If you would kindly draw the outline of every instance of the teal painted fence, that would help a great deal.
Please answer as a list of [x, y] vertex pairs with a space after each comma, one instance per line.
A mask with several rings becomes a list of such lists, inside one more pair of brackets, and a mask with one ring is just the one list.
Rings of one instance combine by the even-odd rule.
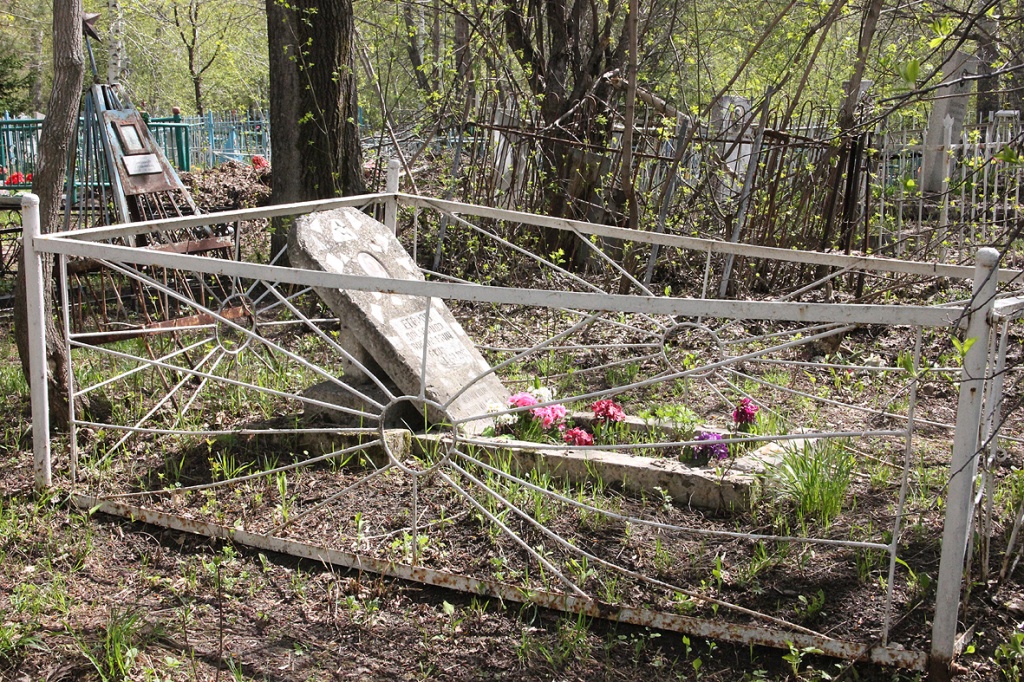
[[[151, 127], [156, 137], [177, 135], [180, 128], [165, 128], [165, 126], [184, 126], [188, 133], [184, 141], [185, 148], [178, 167], [183, 169], [186, 155], [188, 167], [213, 167], [229, 161], [249, 162], [254, 155], [270, 159], [270, 122], [262, 112], [244, 113], [229, 112], [221, 114], [208, 113], [203, 116], [177, 116], [151, 119]], [[167, 143], [181, 150], [178, 139]]]
[[[230, 160], [248, 163], [252, 157], [258, 155], [270, 159], [270, 140], [269, 121], [260, 115], [248, 116], [208, 114], [202, 117], [184, 117], [177, 115], [170, 117], [149, 119], [149, 128], [164, 154], [178, 171], [189, 171], [195, 168], [215, 166]], [[43, 120], [12, 118], [5, 115], [0, 120], [0, 189], [18, 190], [30, 188], [31, 176], [35, 169], [39, 141]]]

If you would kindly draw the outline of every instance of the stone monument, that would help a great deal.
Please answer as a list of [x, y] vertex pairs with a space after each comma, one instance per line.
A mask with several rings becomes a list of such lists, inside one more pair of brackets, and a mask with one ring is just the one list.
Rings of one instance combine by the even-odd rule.
[[723, 95], [711, 110], [709, 127], [711, 135], [717, 139], [716, 145], [723, 163], [723, 174], [717, 179], [716, 194], [720, 200], [727, 200], [739, 195], [751, 156], [751, 138], [749, 124], [753, 115], [751, 102], [743, 96]]
[[[443, 405], [458, 395], [445, 410], [453, 420], [474, 418], [459, 427], [466, 433], [479, 433], [493, 424], [487, 416], [489, 403], [507, 404], [508, 392], [497, 377], [443, 301], [417, 296], [317, 288], [318, 294], [338, 317], [342, 327], [339, 341], [366, 371], [401, 392], [396, 396], [419, 396], [423, 377], [428, 419], [439, 420], [443, 417], [430, 402]], [[292, 264], [307, 269], [343, 274], [425, 281], [421, 271], [388, 227], [354, 208], [343, 208], [298, 217], [289, 236], [289, 255]], [[318, 400], [343, 404], [342, 390], [328, 382], [310, 389]], [[342, 367], [344, 383], [359, 382], [361, 393], [367, 384], [358, 365], [347, 363]], [[370, 391], [376, 400], [382, 393], [373, 383]], [[338, 400], [331, 400], [325, 392], [339, 393]]]
[[[963, 76], [977, 74], [979, 67], [979, 61], [975, 56], [959, 51], [948, 57], [942, 68], [944, 74], [943, 83], [950, 83], [935, 90], [932, 108], [928, 119], [922, 163], [921, 189], [925, 192], [936, 193], [944, 191], [943, 183], [946, 177], [948, 167], [947, 160], [949, 149], [946, 145], [950, 142], [956, 143], [962, 132], [972, 85], [972, 81], [958, 82]], [[947, 117], [951, 119], [951, 123], [947, 121]]]

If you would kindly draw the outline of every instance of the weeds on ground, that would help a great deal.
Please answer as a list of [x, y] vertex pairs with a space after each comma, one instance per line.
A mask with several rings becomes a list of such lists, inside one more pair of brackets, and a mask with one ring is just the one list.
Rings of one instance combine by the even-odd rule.
[[846, 440], [837, 439], [824, 439], [813, 442], [805, 441], [803, 448], [785, 448], [779, 464], [769, 472], [770, 488], [781, 501], [791, 505], [801, 525], [811, 521], [819, 523], [823, 528], [828, 528], [839, 515], [856, 466], [856, 459], [848, 452]]
[[46, 648], [41, 638], [33, 632], [25, 632], [23, 626], [14, 623], [0, 625], [0, 662], [6, 667], [12, 668], [25, 654], [30, 649], [45, 651]]
[[1008, 682], [1021, 682], [1024, 678], [1024, 632], [1013, 632], [1007, 642], [1001, 644], [996, 648], [994, 656], [995, 660], [999, 665], [1003, 678]]
[[591, 648], [589, 639], [590, 629], [590, 620], [581, 614], [575, 617], [567, 616], [558, 621], [555, 638], [553, 640], [536, 635], [536, 628], [523, 628], [520, 642], [516, 648], [517, 657], [522, 665], [531, 665], [539, 659], [543, 660], [548, 666], [556, 670], [563, 670], [571, 666], [574, 661], [582, 660], [589, 656]]
[[81, 634], [68, 627], [80, 652], [86, 657], [95, 669], [103, 682], [112, 682], [131, 679], [136, 660], [147, 639], [145, 628], [146, 623], [138, 612], [113, 608], [110, 612], [101, 640], [95, 644], [89, 644]]

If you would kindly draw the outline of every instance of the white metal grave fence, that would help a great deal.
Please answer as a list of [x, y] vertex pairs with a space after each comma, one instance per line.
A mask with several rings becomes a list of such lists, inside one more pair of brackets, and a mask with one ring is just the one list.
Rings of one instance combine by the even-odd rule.
[[[773, 249], [622, 229], [393, 193], [40, 235], [37, 198], [23, 198], [29, 310], [33, 438], [38, 486], [67, 485], [80, 505], [178, 530], [500, 599], [749, 644], [819, 649], [830, 656], [945, 671], [954, 654], [966, 551], [974, 508], [979, 453], [1022, 442], [999, 429], [1002, 384], [987, 367], [1006, 363], [1006, 318], [1020, 313], [1020, 300], [998, 293], [1021, 274], [999, 270], [996, 251], [981, 249], [975, 268]], [[446, 254], [464, 261], [458, 277], [433, 272], [424, 280], [314, 271], [247, 260], [267, 257], [244, 247], [235, 261], [123, 245], [130, 238], [183, 228], [382, 204], [386, 227], [395, 231], [401, 209], [413, 216], [402, 236], [415, 254], [431, 220], [450, 225]], [[973, 280], [970, 298], [940, 306], [838, 304], [792, 301], [737, 301], [657, 296], [600, 247], [622, 239], [676, 251], [800, 262], [841, 272]], [[435, 420], [412, 439], [388, 427], [400, 402], [440, 414], [487, 371], [470, 380], [444, 405], [425, 398], [432, 371], [430, 313], [442, 300], [454, 309], [512, 393], [530, 392], [533, 401], [499, 405], [473, 417]], [[342, 341], [344, 322], [318, 304], [313, 288], [362, 292], [376, 302], [410, 296], [424, 305], [420, 343], [420, 391], [404, 392], [375, 377], [364, 357]], [[56, 256], [61, 276], [61, 316], [71, 361], [68, 459], [51, 473], [41, 265], [47, 253]], [[849, 498], [839, 518], [799, 517], [770, 502], [798, 480], [778, 472], [838, 452], [839, 462], [868, 462], [870, 471], [849, 474], [862, 516], [853, 524]], [[944, 519], [931, 644], [902, 633], [905, 616], [931, 597], [899, 554], [926, 515]], [[586, 277], [507, 239], [508, 231], [540, 228], [574, 231], [595, 255]], [[843, 356], [842, 337], [865, 329], [891, 335], [888, 357]], [[927, 456], [944, 458], [954, 436], [943, 514], [929, 498]], [[954, 335], [965, 324], [962, 358], [924, 357], [929, 347]], [[636, 419], [602, 421], [594, 402], [620, 400]], [[533, 281], [529, 288], [495, 285], [503, 261]], [[762, 583], [776, 576], [799, 585], [800, 594], [765, 597]], [[729, 413], [746, 399], [761, 407], [756, 422]], [[309, 388], [316, 382], [356, 402], [339, 402]], [[944, 400], [960, 380], [955, 412]], [[563, 435], [553, 425], [561, 418], [576, 425]], [[815, 628], [824, 610], [830, 618], [827, 633]], [[509, 421], [535, 429], [532, 437], [514, 429]], [[738, 529], [736, 513], [756, 525]], [[84, 276], [83, 262], [104, 265]]]
[[[1024, 136], [1019, 111], [1006, 111], [990, 117], [987, 123], [965, 127], [955, 135], [952, 118], [947, 119], [941, 131], [906, 128], [896, 125], [876, 131], [874, 144], [879, 150], [866, 190], [872, 192], [868, 213], [878, 232], [877, 251], [902, 256], [928, 254], [928, 258], [966, 260], [977, 245], [1002, 240], [1019, 220], [1022, 208], [1021, 188], [1024, 166], [1014, 161], [1013, 150], [1019, 147]], [[941, 178], [940, 186], [926, 187], [925, 177], [937, 174], [928, 165], [940, 165], [937, 177]]]

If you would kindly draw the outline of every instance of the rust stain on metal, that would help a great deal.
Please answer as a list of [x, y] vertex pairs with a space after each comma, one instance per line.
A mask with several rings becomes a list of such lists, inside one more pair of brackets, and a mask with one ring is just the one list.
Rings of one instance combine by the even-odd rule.
[[[139, 112], [133, 109], [119, 110], [109, 109], [102, 112], [103, 133], [114, 162], [113, 166], [120, 178], [125, 194], [129, 196], [181, 189], [182, 185], [160, 149], [148, 133], [148, 129]], [[133, 161], [139, 159], [146, 162], [144, 170], [137, 170]]]
[[314, 545], [290, 539], [255, 533], [90, 496], [74, 494], [71, 498], [77, 506], [170, 529], [233, 542], [242, 545], [349, 568], [517, 603], [529, 603], [546, 608], [635, 625], [673, 631], [738, 644], [788, 649], [792, 645], [800, 648], [813, 647], [832, 657], [924, 671], [928, 657], [922, 652], [837, 640], [817, 635], [768, 629], [759, 625], [711, 621], [649, 609], [615, 605], [569, 595], [516, 587], [508, 584], [484, 580], [424, 567], [387, 562], [371, 557]]
[[166, 252], [192, 254], [201, 253], [224, 248], [233, 248], [234, 244], [234, 240], [230, 237], [207, 237], [209, 238], [198, 239], [167, 244], [151, 245], [144, 247], [149, 250]]
[[[95, 345], [101, 345], [140, 337], [155, 330], [169, 330], [177, 328], [211, 324], [217, 321], [218, 317], [205, 313], [156, 322], [141, 326], [132, 332], [105, 333], [101, 332], [76, 335], [75, 340], [84, 343]], [[219, 318], [236, 321], [244, 318], [251, 312], [242, 306], [229, 307], [218, 313]]]

